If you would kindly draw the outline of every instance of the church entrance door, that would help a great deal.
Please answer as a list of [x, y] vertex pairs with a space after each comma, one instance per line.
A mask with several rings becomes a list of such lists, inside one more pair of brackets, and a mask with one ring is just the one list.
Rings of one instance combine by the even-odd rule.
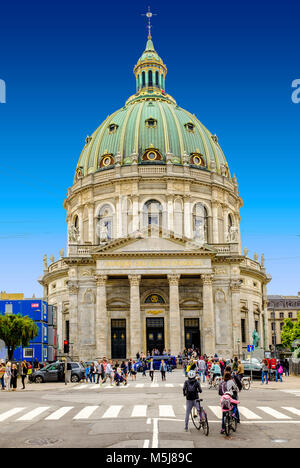
[[188, 349], [190, 348], [195, 349], [199, 349], [201, 353], [200, 340], [200, 336], [199, 319], [185, 319], [184, 321], [185, 335], [185, 348]]
[[126, 359], [126, 319], [111, 319], [111, 353], [112, 359]]
[[164, 334], [164, 318], [146, 318], [146, 326], [147, 346], [147, 350], [151, 354], [154, 349], [158, 349], [161, 355], [165, 347]]

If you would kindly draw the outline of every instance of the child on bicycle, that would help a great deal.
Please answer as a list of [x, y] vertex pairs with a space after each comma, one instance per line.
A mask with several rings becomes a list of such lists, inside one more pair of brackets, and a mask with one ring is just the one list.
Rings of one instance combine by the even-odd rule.
[[196, 378], [196, 371], [191, 369], [188, 373], [188, 379], [184, 382], [183, 393], [186, 398], [186, 408], [185, 427], [185, 431], [188, 432], [188, 424], [191, 411], [194, 406], [196, 407], [197, 411], [199, 411], [199, 402], [197, 401], [199, 397], [199, 393], [203, 393], [199, 382]]
[[237, 385], [232, 377], [231, 372], [227, 370], [224, 374], [224, 380], [220, 383], [219, 388], [219, 394], [221, 397], [222, 419], [222, 423], [221, 434], [225, 434], [225, 413], [228, 411], [233, 411], [233, 416], [239, 423], [239, 417], [238, 406], [239, 402], [236, 397], [239, 390]]

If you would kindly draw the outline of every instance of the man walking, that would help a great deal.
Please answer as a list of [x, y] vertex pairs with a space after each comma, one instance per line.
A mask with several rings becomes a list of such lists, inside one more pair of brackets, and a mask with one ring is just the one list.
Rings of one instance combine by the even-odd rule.
[[149, 374], [152, 382], [153, 382], [154, 374], [154, 365], [153, 358], [150, 359], [149, 370]]

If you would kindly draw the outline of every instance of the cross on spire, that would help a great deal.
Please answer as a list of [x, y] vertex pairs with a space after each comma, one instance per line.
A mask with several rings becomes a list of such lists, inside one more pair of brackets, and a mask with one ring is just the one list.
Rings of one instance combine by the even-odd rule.
[[157, 16], [157, 14], [153, 14], [150, 9], [150, 6], [148, 6], [148, 12], [146, 14], [142, 14], [142, 16], [146, 16], [148, 19], [148, 39], [150, 40], [152, 39], [151, 32], [152, 25], [151, 24], [151, 19], [153, 16]]

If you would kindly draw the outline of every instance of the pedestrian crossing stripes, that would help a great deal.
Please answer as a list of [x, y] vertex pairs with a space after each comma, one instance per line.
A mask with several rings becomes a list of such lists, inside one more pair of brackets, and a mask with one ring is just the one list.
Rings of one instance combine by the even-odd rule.
[[296, 397], [300, 397], [300, 389], [296, 390], [281, 390], [282, 392], [290, 394], [296, 396]]
[[[182, 388], [183, 384], [172, 383], [156, 382], [139, 383], [133, 382], [128, 382], [127, 385], [121, 384], [119, 386], [115, 385], [107, 384], [87, 384], [85, 383], [79, 384], [71, 388], [72, 391], [99, 390], [108, 389], [118, 388], [116, 389], [137, 388]], [[201, 386], [205, 389], [205, 384]]]
[[[154, 409], [152, 405], [138, 404], [130, 407], [122, 405], [102, 405], [86, 406], [82, 408], [71, 406], [65, 406], [58, 408], [53, 408], [49, 406], [42, 406], [34, 408], [18, 407], [10, 409], [0, 414], [0, 422], [26, 422], [37, 421], [42, 419], [46, 421], [58, 421], [68, 417], [75, 421], [82, 421], [92, 419], [97, 420], [139, 418], [144, 418], [147, 422], [151, 424], [151, 418], [168, 418], [176, 420], [183, 420], [185, 415], [186, 405], [180, 405], [176, 407], [172, 405], [158, 405]], [[300, 408], [281, 406], [280, 410], [265, 406], [259, 406], [250, 409], [243, 406], [239, 406], [242, 423], [253, 422], [288, 422], [300, 423]], [[207, 412], [209, 421], [214, 422], [220, 421], [222, 417], [222, 412], [220, 406], [209, 406], [205, 407]], [[267, 421], [264, 418], [269, 418]]]

